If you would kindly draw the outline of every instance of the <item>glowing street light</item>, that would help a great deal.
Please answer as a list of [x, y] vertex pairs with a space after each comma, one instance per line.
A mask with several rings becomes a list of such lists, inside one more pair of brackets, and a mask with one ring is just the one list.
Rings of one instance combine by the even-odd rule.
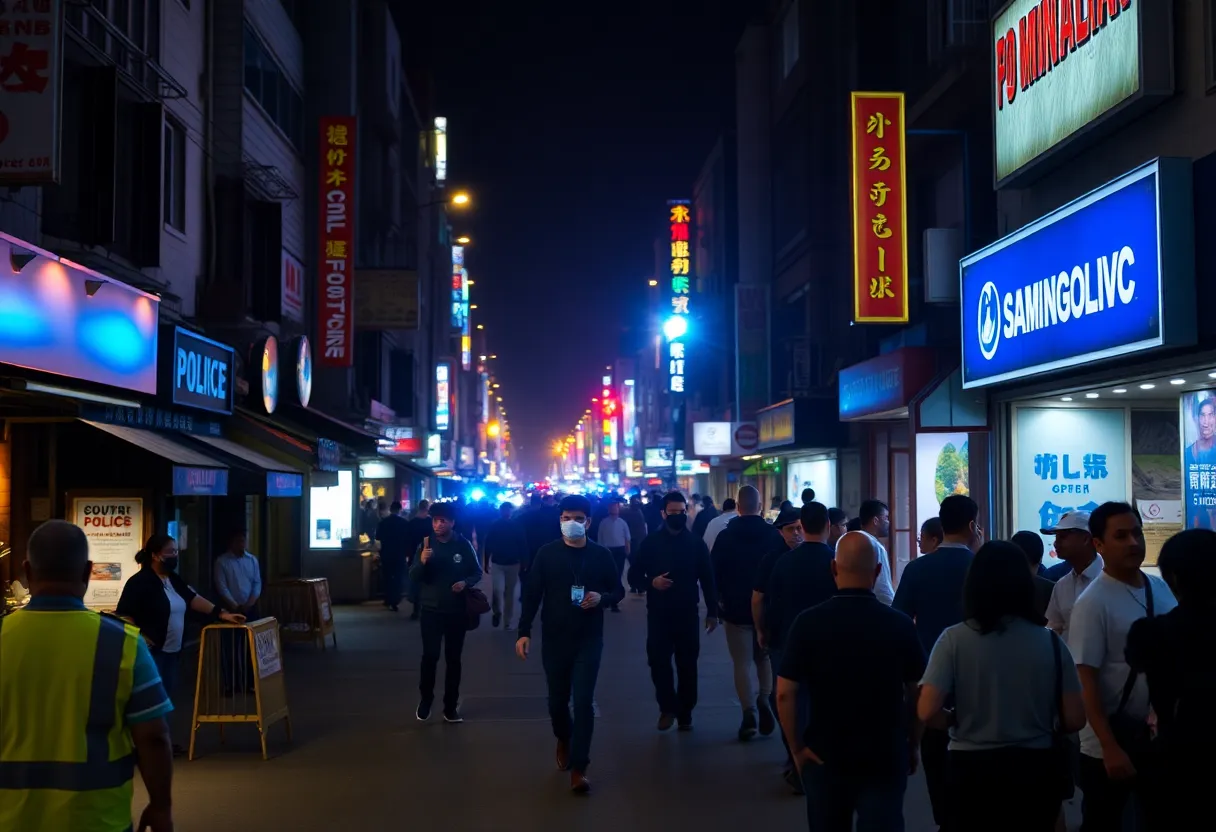
[[464, 191], [458, 191], [451, 196], [450, 203], [454, 205], [463, 206], [470, 204], [471, 199], [468, 193]]
[[650, 279], [647, 284], [651, 287], [656, 287], [660, 284], [659, 283], [657, 279]]
[[487, 436], [494, 438], [498, 437], [500, 435], [501, 429], [500, 423], [496, 421], [492, 421], [487, 424]]
[[471, 242], [471, 238], [466, 235], [462, 235], [456, 239], [457, 244], [468, 246]]
[[666, 320], [663, 325], [663, 332], [666, 338], [670, 341], [680, 338], [686, 334], [688, 330], [688, 324], [686, 316], [680, 315], [673, 315]]

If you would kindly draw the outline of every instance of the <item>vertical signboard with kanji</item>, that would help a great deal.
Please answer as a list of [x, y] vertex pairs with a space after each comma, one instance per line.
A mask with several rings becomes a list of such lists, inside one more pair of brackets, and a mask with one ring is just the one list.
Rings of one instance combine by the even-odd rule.
[[904, 95], [899, 93], [853, 92], [851, 98], [853, 237], [854, 241], [854, 321], [861, 323], [906, 323], [909, 317], [908, 286], [905, 139]]
[[689, 200], [673, 200], [668, 203], [669, 212], [671, 316], [664, 322], [664, 333], [668, 342], [669, 390], [673, 393], [685, 393], [686, 359], [686, 338], [689, 327], [690, 273], [690, 223], [691, 209]]
[[23, 185], [59, 182], [60, 162], [60, 112], [62, 77], [62, 30], [63, 12], [60, 0], [24, 0], [24, 2], [0, 2], [0, 185]]
[[353, 365], [354, 312], [353, 299], [354, 256], [356, 117], [333, 116], [320, 118], [319, 171], [319, 255], [318, 340], [321, 345], [319, 363], [325, 366], [347, 368]]

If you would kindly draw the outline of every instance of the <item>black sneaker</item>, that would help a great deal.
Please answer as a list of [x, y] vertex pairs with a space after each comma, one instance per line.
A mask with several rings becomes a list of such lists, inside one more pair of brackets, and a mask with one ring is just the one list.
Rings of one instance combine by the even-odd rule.
[[453, 707], [454, 708], [445, 708], [443, 712], [443, 717], [445, 722], [453, 724], [461, 723], [464, 721], [458, 709]]
[[426, 721], [431, 717], [432, 705], [430, 702], [421, 702], [418, 707], [416, 713], [416, 719], [419, 721]]
[[742, 722], [737, 734], [739, 741], [748, 741], [757, 735], [757, 722], [755, 714], [750, 711], [744, 713]]
[[677, 730], [683, 732], [691, 731], [693, 728], [693, 724], [691, 716], [678, 720]]
[[758, 696], [756, 705], [759, 717], [758, 722], [759, 733], [766, 737], [771, 735], [777, 729], [777, 721], [766, 696]]
[[783, 771], [783, 778], [788, 786], [794, 794], [800, 796], [805, 795], [805, 790], [802, 783], [797, 769], [792, 766]]
[[501, 615], [495, 612], [492, 616], [492, 627], [496, 628], [500, 625], [501, 621]]

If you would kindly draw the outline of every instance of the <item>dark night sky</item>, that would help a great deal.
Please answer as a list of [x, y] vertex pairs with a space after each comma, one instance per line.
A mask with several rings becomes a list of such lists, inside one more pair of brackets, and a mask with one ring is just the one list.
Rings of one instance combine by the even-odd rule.
[[602, 369], [620, 354], [622, 328], [643, 316], [647, 277], [653, 270], [653, 240], [662, 225], [666, 199], [685, 197], [719, 133], [733, 121], [734, 50], [752, 4], [743, 0], [590, 4], [545, 2], [505, 3], [494, 0], [449, 0], [430, 4], [426, 62], [434, 77], [438, 113], [449, 117], [449, 182], [470, 189], [477, 206], [467, 219], [456, 219], [453, 228], [475, 238], [468, 256], [475, 321], [485, 323], [490, 351], [499, 355], [497, 370], [514, 439], [530, 477], [543, 477], [552, 438], [570, 429], [597, 390]]

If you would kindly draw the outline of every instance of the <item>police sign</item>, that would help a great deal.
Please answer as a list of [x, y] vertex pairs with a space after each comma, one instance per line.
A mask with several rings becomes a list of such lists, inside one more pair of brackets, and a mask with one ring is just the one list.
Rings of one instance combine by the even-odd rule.
[[1193, 296], [1194, 246], [1189, 161], [1169, 159], [1153, 161], [1092, 192], [960, 261], [963, 388], [974, 388], [1154, 348], [1193, 342], [1195, 326]]
[[233, 372], [234, 352], [233, 348], [180, 327], [175, 327], [173, 335], [173, 351], [168, 363], [172, 401], [176, 404], [229, 415], [233, 410]]

